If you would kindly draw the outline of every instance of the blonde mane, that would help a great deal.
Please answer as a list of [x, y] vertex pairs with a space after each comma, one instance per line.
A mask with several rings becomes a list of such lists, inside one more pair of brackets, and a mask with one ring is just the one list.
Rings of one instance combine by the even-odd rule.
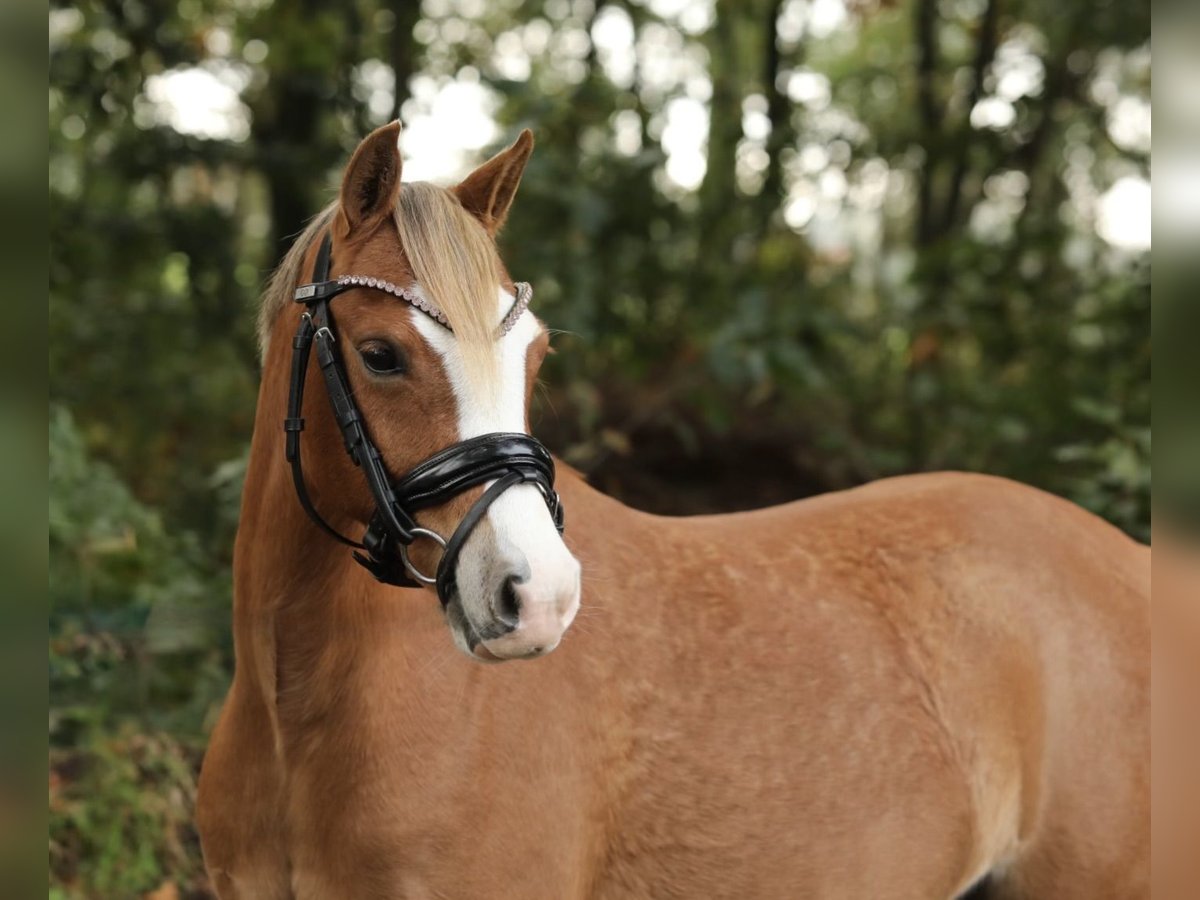
[[[465, 210], [450, 191], [426, 182], [403, 183], [394, 215], [397, 231], [418, 286], [446, 314], [468, 368], [480, 369], [491, 359], [498, 314], [496, 296], [503, 274], [495, 246], [478, 220]], [[276, 318], [290, 303], [296, 286], [301, 280], [301, 267], [308, 249], [329, 224], [338, 206], [335, 201], [314, 217], [296, 240], [271, 277], [262, 297], [258, 319], [259, 348], [265, 356], [269, 334]], [[358, 274], [382, 276], [386, 274], [365, 272]]]

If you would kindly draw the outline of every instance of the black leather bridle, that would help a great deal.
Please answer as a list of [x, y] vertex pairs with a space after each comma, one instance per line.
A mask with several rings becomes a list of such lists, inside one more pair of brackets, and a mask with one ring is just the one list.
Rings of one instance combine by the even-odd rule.
[[[354, 400], [337, 345], [330, 303], [340, 293], [359, 287], [383, 288], [385, 282], [374, 279], [330, 280], [332, 240], [326, 232], [319, 250], [311, 282], [296, 289], [294, 299], [306, 306], [294, 339], [287, 416], [284, 421], [286, 452], [300, 504], [311, 519], [332, 538], [356, 550], [352, 556], [382, 583], [410, 587], [435, 584], [443, 606], [453, 598], [457, 558], [464, 544], [489, 507], [508, 489], [522, 483], [534, 485], [541, 492], [560, 535], [565, 525], [562, 504], [554, 489], [555, 469], [551, 455], [539, 441], [524, 433], [491, 433], [455, 443], [419, 464], [397, 482], [392, 480]], [[308, 493], [301, 463], [300, 440], [306, 424], [302, 414], [306, 372], [313, 344], [334, 414], [350, 458], [363, 472], [376, 507], [361, 542], [341, 534], [318, 513]], [[441, 504], [470, 488], [492, 482], [470, 508], [449, 539], [416, 524], [414, 513]], [[408, 558], [408, 547], [420, 537], [436, 542], [444, 549], [435, 577], [420, 572]], [[423, 306], [445, 328], [449, 323]], [[523, 307], [513, 309], [519, 315]]]

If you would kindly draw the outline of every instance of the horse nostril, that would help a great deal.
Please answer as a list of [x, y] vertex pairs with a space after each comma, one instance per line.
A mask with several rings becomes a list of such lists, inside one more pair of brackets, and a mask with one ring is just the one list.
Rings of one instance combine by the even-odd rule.
[[517, 627], [519, 620], [521, 602], [516, 590], [516, 586], [519, 582], [515, 576], [511, 576], [505, 579], [497, 594], [494, 603], [494, 612], [498, 620], [511, 630]]

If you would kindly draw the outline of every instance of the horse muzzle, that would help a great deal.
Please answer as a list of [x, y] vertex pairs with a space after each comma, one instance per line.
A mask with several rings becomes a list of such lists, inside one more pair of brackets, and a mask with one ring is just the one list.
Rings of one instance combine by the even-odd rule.
[[[463, 549], [451, 604], [447, 608], [447, 615], [460, 647], [474, 657], [488, 661], [538, 657], [556, 648], [574, 619], [580, 604], [580, 565], [566, 547], [546, 515], [537, 494], [522, 496], [520, 489], [501, 501]], [[518, 521], [524, 526], [514, 534], [507, 526]], [[533, 525], [541, 519], [544, 529]]]

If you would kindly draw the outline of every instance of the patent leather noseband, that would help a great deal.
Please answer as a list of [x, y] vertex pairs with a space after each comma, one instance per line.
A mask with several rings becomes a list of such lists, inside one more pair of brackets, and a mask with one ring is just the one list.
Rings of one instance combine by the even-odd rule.
[[[295, 301], [306, 306], [294, 339], [287, 416], [284, 421], [286, 452], [299, 502], [310, 518], [331, 537], [355, 550], [353, 557], [381, 582], [401, 586], [435, 585], [442, 605], [449, 603], [455, 592], [455, 570], [460, 550], [487, 510], [506, 490], [520, 484], [531, 484], [540, 491], [560, 534], [564, 526], [563, 508], [554, 487], [555, 469], [552, 457], [540, 442], [524, 433], [492, 433], [457, 442], [419, 464], [399, 480], [394, 482], [355, 402], [338, 348], [330, 302], [341, 293], [356, 288], [376, 288], [408, 299], [408, 294], [376, 278], [343, 277], [330, 281], [332, 242], [328, 233], [322, 239], [311, 282], [296, 289]], [[349, 457], [362, 470], [376, 507], [361, 541], [355, 541], [336, 530], [317, 511], [307, 490], [299, 447], [306, 422], [302, 414], [306, 371], [313, 345], [329, 399]], [[415, 512], [442, 504], [471, 488], [492, 482], [470, 508], [449, 539], [416, 524]], [[419, 538], [439, 543], [443, 551], [435, 576], [423, 574], [409, 559], [408, 548]], [[501, 323], [502, 334], [528, 304], [530, 289], [522, 285], [517, 301]], [[449, 329], [448, 321], [422, 299], [410, 299], [413, 305]]]

